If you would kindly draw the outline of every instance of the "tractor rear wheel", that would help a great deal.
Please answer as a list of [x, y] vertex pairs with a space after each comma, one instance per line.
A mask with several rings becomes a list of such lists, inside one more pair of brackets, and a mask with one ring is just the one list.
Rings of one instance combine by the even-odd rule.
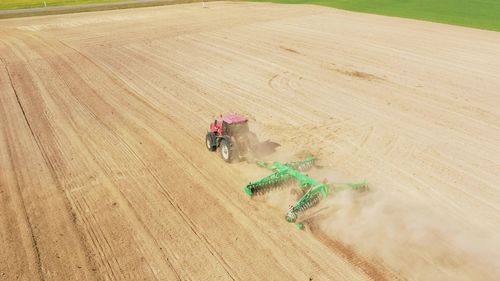
[[220, 147], [219, 146], [221, 158], [225, 161], [229, 163], [230, 162], [233, 160], [233, 152], [231, 144], [229, 140], [225, 139], [224, 138], [221, 142]]
[[216, 149], [215, 137], [214, 133], [210, 132], [208, 132], [206, 136], [206, 146], [209, 151], [215, 151]]

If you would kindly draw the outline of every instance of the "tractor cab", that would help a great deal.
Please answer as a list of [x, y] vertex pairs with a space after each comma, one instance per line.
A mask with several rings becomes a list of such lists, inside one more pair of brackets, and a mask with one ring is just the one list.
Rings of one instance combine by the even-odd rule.
[[230, 123], [223, 121], [223, 133], [229, 136], [234, 137], [240, 136], [248, 132], [249, 132], [249, 128], [247, 120], [245, 120], [245, 121], [237, 123]]
[[230, 136], [235, 136], [243, 134], [249, 132], [248, 122], [248, 118], [238, 115], [227, 115], [215, 120], [210, 127], [210, 131], [214, 133], [219, 136], [225, 135]]

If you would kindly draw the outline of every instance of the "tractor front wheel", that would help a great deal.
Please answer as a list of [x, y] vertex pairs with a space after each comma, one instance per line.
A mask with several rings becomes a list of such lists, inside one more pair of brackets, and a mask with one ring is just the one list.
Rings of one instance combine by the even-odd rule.
[[231, 144], [227, 139], [223, 139], [220, 144], [219, 150], [220, 148], [220, 154], [222, 159], [227, 162], [231, 162], [233, 159], [233, 152]]
[[210, 132], [208, 132], [206, 136], [206, 146], [209, 151], [214, 151], [216, 150], [216, 146], [215, 137], [214, 133]]

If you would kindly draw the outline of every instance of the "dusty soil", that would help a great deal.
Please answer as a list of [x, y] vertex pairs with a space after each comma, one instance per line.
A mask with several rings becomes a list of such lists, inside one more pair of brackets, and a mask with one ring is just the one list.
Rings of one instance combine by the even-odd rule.
[[[7, 20], [0, 20], [0, 280], [391, 280], [395, 279], [450, 280], [499, 280], [500, 183], [500, 33], [410, 20], [360, 14], [312, 6], [217, 2], [204, 9], [198, 4]], [[261, 140], [270, 140], [282, 145], [265, 159], [290, 160], [308, 153], [316, 154], [323, 169], [310, 173], [335, 180], [368, 179], [371, 191], [359, 196], [351, 194], [324, 203], [319, 212], [308, 216], [304, 232], [283, 220], [287, 201], [247, 198], [242, 185], [266, 173], [248, 163], [227, 164], [204, 147], [204, 137], [210, 121], [220, 113], [235, 112], [248, 115]], [[290, 195], [285, 191], [271, 195], [279, 199]]]

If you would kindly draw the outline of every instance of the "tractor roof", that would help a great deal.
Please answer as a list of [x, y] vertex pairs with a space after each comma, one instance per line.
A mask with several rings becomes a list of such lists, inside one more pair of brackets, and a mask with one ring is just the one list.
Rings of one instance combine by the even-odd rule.
[[222, 119], [223, 121], [229, 124], [238, 123], [242, 123], [247, 121], [247, 118], [239, 115], [224, 115]]

